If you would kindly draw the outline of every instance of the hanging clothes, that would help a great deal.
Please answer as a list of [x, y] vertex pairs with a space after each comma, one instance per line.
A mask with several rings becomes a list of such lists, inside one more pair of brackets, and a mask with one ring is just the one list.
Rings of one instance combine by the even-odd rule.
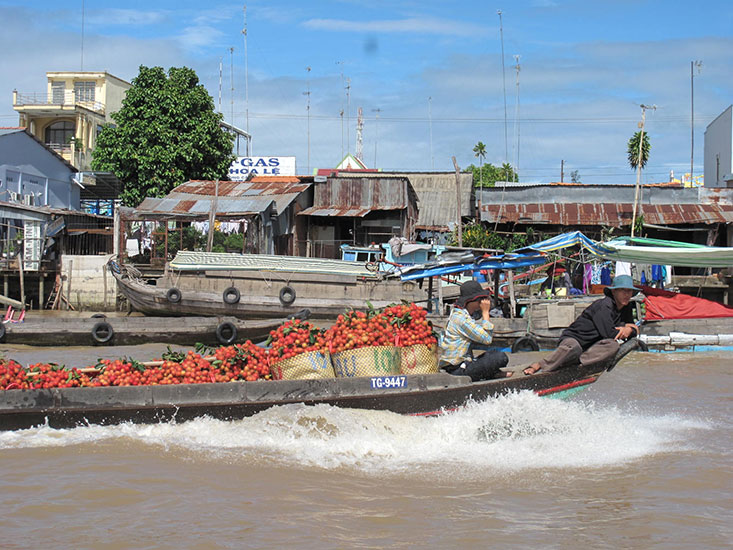
[[611, 285], [611, 278], [610, 269], [606, 266], [605, 266], [601, 269], [600, 284], [605, 285], [607, 285], [605, 286]]
[[590, 293], [592, 283], [593, 267], [589, 264], [585, 264], [584, 267], [583, 282], [583, 286], [582, 291], [586, 294]]

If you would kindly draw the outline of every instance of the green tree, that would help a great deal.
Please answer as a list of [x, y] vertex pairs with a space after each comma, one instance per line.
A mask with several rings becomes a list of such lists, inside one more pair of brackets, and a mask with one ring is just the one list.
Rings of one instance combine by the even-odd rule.
[[575, 171], [571, 171], [570, 175], [571, 179], [571, 183], [580, 183], [580, 175], [578, 170], [573, 170]]
[[[639, 144], [641, 137], [641, 131], [637, 131], [629, 140], [627, 145], [628, 159], [630, 165], [632, 169], [636, 169], [639, 165]], [[641, 151], [641, 168], [644, 168], [648, 160], [651, 147], [648, 135], [645, 131], [643, 138], [643, 141]]]
[[486, 155], [486, 147], [484, 143], [480, 141], [473, 147], [473, 152], [475, 153], [475, 157], [479, 158], [480, 165], [479, 170], [479, 187], [482, 188], [483, 176], [483, 161]]
[[222, 115], [215, 112], [213, 99], [199, 82], [196, 74], [190, 67], [171, 68], [166, 75], [164, 68], [140, 66], [139, 74], [132, 82], [132, 87], [128, 90], [120, 111], [111, 115], [116, 124], [106, 126], [99, 135], [93, 155], [92, 168], [96, 170], [111, 171], [124, 183], [121, 200], [126, 206], [137, 206], [144, 198], [165, 196], [177, 185], [191, 179], [211, 180], [225, 178], [234, 157], [232, 153], [233, 135], [220, 128]]
[[483, 182], [483, 186], [494, 187], [497, 181], [517, 181], [517, 176], [510, 164], [506, 163], [501, 166], [495, 166], [490, 163], [477, 167], [471, 163], [467, 169], [473, 171], [474, 186], [479, 187]]
[[[527, 233], [514, 233], [510, 235], [503, 236], [500, 234], [489, 231], [485, 226], [479, 223], [472, 223], [463, 227], [462, 234], [463, 247], [468, 248], [479, 248], [500, 250], [507, 252], [526, 246], [535, 242], [535, 234], [533, 228], [528, 228]], [[454, 231], [451, 236], [450, 241], [450, 246], [457, 246], [457, 231]]]

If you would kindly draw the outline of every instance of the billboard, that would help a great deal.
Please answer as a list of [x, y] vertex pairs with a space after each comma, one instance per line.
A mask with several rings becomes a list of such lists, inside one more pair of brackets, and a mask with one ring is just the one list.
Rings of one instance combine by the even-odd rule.
[[292, 176], [296, 175], [295, 162], [296, 157], [292, 156], [273, 156], [269, 157], [238, 157], [231, 165], [229, 171], [229, 179], [232, 181], [245, 181], [250, 175], [267, 176]]

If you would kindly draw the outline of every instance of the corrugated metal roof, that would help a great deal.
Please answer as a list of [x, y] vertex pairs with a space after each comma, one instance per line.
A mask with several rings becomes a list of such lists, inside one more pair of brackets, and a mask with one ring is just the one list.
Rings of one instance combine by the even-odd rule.
[[[379, 172], [379, 178], [407, 178], [410, 182], [418, 197], [418, 220], [416, 224], [416, 228], [438, 231], [448, 231], [448, 224], [456, 222], [457, 203], [456, 190], [455, 171], [448, 172]], [[459, 177], [461, 196], [461, 215], [467, 217], [472, 215], [471, 206], [473, 175], [469, 172], [461, 172]], [[361, 178], [364, 174], [340, 172], [339, 176], [354, 178]]]
[[[494, 204], [482, 205], [481, 219], [488, 222], [562, 225], [566, 226], [583, 225], [604, 225], [615, 226], [630, 225], [633, 214], [633, 204], [627, 203], [594, 204], [582, 203], [563, 203], [557, 204], [536, 203], [532, 204]], [[733, 223], [733, 206], [718, 204], [644, 204], [639, 207], [646, 223], [661, 225], [673, 225], [697, 223]]]
[[[274, 201], [277, 214], [282, 213], [298, 196], [312, 185], [310, 182], [302, 182], [298, 177], [272, 177], [262, 176], [246, 182], [219, 181], [216, 211], [217, 216], [229, 216], [252, 215], [265, 211]], [[167, 214], [200, 217], [208, 215], [217, 189], [215, 181], [193, 180], [177, 186], [164, 198], [147, 198], [135, 209], [137, 214], [153, 214], [157, 216], [163, 216]]]
[[[159, 198], [146, 198], [135, 210], [136, 214], [170, 215], [187, 216], [201, 218], [209, 215], [212, 204], [212, 199], [192, 199], [188, 196]], [[259, 214], [264, 211], [275, 202], [272, 197], [229, 198], [225, 197], [217, 199], [216, 216], [239, 216]]]
[[407, 178], [382, 178], [378, 176], [364, 176], [359, 178], [342, 177], [330, 177], [324, 182], [318, 182], [314, 184], [313, 206], [300, 212], [299, 215], [352, 217], [363, 217], [372, 211], [399, 210], [407, 209], [411, 201], [416, 202], [417, 197]]
[[298, 215], [305, 215], [329, 217], [364, 217], [374, 209], [331, 208], [319, 207], [310, 207], [298, 213]]

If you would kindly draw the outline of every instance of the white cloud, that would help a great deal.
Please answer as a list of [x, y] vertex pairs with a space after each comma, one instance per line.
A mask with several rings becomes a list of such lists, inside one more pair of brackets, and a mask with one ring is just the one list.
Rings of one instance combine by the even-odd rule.
[[487, 28], [475, 24], [429, 17], [413, 17], [404, 19], [363, 21], [355, 21], [332, 19], [311, 19], [303, 23], [304, 27], [314, 30], [324, 31], [351, 32], [398, 33], [412, 33], [457, 36], [476, 36], [486, 34]]
[[166, 12], [157, 10], [151, 11], [116, 8], [99, 10], [92, 10], [86, 14], [86, 21], [89, 25], [106, 26], [110, 25], [139, 26], [144, 26], [157, 24], [163, 21], [166, 17]]

